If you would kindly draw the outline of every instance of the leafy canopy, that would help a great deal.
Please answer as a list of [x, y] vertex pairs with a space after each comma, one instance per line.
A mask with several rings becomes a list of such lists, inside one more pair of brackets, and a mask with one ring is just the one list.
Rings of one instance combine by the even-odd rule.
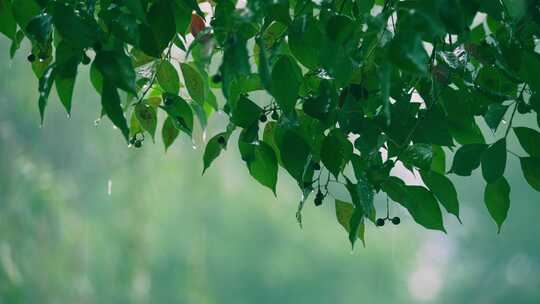
[[[108, 117], [132, 146], [141, 147], [145, 134], [154, 139], [160, 124], [162, 141], [167, 149], [180, 136], [192, 137], [195, 123], [204, 129], [215, 111], [223, 111], [229, 119], [228, 127], [208, 140], [203, 158], [206, 171], [235, 137], [241, 156], [253, 178], [275, 193], [279, 166], [296, 181], [303, 194], [296, 216], [301, 223], [302, 208], [311, 193], [316, 191], [315, 204], [319, 205], [330, 195], [329, 184], [343, 185], [350, 195], [348, 201], [335, 200], [337, 220], [348, 232], [351, 243], [363, 238], [366, 222], [377, 222], [373, 195], [382, 192], [408, 210], [415, 221], [426, 228], [445, 231], [442, 209], [460, 218], [458, 195], [448, 175], [469, 176], [480, 167], [486, 183], [485, 202], [488, 211], [500, 229], [508, 214], [511, 188], [504, 176], [508, 152], [519, 158], [525, 179], [535, 190], [540, 191], [540, 133], [530, 128], [513, 126], [514, 118], [540, 111], [540, 55], [536, 51], [540, 34], [540, 4], [533, 0], [440, 0], [426, 1], [404, 0], [293, 0], [249, 1], [217, 0], [204, 3], [193, 0], [55, 0], [0, 0], [0, 32], [11, 40], [12, 57], [25, 39], [31, 43], [32, 53], [27, 57], [39, 82], [38, 107], [43, 121], [49, 96], [53, 86], [67, 112], [71, 112], [74, 84], [81, 64], [90, 64], [91, 83], [101, 97], [102, 115]], [[397, 163], [422, 177], [425, 186], [411, 186], [389, 173]], [[507, 137], [516, 135], [526, 154], [521, 156], [507, 149]], [[477, 123], [483, 120], [493, 133], [487, 142]], [[446, 153], [456, 150], [450, 169], [446, 165]]]

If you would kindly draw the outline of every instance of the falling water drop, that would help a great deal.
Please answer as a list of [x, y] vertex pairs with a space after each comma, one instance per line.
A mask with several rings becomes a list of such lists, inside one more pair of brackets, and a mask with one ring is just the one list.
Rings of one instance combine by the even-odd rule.
[[99, 119], [94, 120], [94, 125], [95, 127], [99, 126], [100, 122], [101, 122], [101, 118], [97, 118]]
[[503, 119], [501, 122], [503, 123], [501, 124], [507, 124], [507, 121]]
[[112, 193], [112, 181], [113, 180], [109, 179], [107, 185], [107, 194], [110, 196]]

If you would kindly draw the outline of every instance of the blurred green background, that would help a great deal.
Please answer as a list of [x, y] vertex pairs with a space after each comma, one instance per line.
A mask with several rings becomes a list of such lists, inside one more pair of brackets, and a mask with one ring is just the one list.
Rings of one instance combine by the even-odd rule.
[[[68, 119], [54, 93], [50, 100], [44, 127], [40, 129], [37, 102], [37, 83], [25, 58], [25, 51], [19, 51], [14, 60], [9, 60], [7, 39], [0, 39], [0, 218], [0, 303], [420, 303], [540, 303], [540, 220], [540, 195], [525, 184], [516, 159], [510, 156], [507, 177], [512, 186], [510, 215], [499, 236], [482, 200], [484, 183], [477, 172], [472, 179], [455, 179], [460, 194], [463, 225], [450, 215], [445, 218], [448, 235], [422, 230], [398, 205], [391, 205], [391, 214], [402, 217], [401, 226], [367, 227], [367, 248], [359, 247], [351, 253], [346, 233], [336, 221], [332, 201], [327, 200], [322, 208], [314, 208], [310, 201], [304, 212], [304, 230], [299, 229], [294, 216], [300, 195], [292, 181], [280, 175], [277, 198], [251, 178], [233, 145], [202, 177], [202, 146], [183, 137], [166, 154], [160, 141], [153, 145], [147, 142], [140, 151], [127, 148], [119, 132], [106, 120], [94, 125], [100, 109], [98, 96], [89, 86], [88, 69], [81, 69], [75, 94], [73, 116]], [[533, 126], [534, 117], [525, 117], [517, 125]], [[217, 115], [210, 125], [221, 126], [224, 118]], [[514, 151], [521, 152], [513, 136], [510, 142]], [[377, 203], [383, 213], [384, 197], [379, 197]]]

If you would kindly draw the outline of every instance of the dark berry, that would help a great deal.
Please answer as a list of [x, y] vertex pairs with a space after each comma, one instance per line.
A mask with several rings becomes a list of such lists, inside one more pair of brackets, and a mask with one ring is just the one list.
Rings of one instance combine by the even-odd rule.
[[169, 97], [165, 97], [164, 101], [164, 105], [167, 106], [171, 106], [172, 104], [172, 99]]
[[324, 198], [320, 197], [317, 196], [314, 201], [315, 206], [319, 206], [322, 205], [323, 199]]
[[321, 169], [321, 167], [319, 163], [313, 163], [313, 169], [317, 171]]
[[91, 59], [85, 54], [84, 53], [81, 61], [83, 65], [88, 65], [91, 61]]
[[132, 145], [134, 145], [136, 141], [137, 141], [136, 136], [134, 136], [130, 138], [129, 143]]
[[260, 119], [259, 117], [260, 122], [264, 123], [265, 122], [267, 121], [267, 116], [265, 114], [261, 114]]
[[518, 103], [517, 110], [520, 114], [526, 114], [530, 112], [531, 111], [531, 107], [527, 104], [524, 102], [522, 101]]
[[391, 218], [393, 219], [391, 220], [394, 225], [399, 225], [400, 223], [401, 222], [399, 217], [393, 217], [395, 218]]
[[216, 84], [221, 82], [222, 80], [222, 78], [220, 74], [214, 74], [216, 75], [212, 76], [212, 79], [211, 79], [213, 83], [217, 83]]
[[97, 42], [93, 44], [93, 49], [96, 51], [100, 51], [102, 48], [102, 44], [99, 42]]
[[224, 136], [219, 136], [217, 140], [220, 145], [225, 145], [226, 141]]
[[382, 218], [380, 218], [376, 220], [376, 226], [380, 227], [384, 226], [385, 222], [386, 221]]
[[278, 115], [277, 111], [275, 111], [271, 114], [271, 118], [274, 120], [278, 120], [279, 119], [279, 115]]
[[137, 148], [141, 148], [142, 144], [142, 141], [138, 140], [137, 139], [134, 143], [134, 147]]
[[27, 58], [28, 61], [30, 62], [34, 62], [36, 60], [36, 56], [33, 54], [29, 54]]

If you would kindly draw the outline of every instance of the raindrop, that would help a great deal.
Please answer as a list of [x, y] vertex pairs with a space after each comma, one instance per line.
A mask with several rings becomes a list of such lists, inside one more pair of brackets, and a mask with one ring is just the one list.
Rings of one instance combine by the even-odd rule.
[[507, 121], [503, 119], [501, 122], [503, 124], [507, 124]]
[[110, 196], [112, 193], [112, 181], [113, 180], [109, 179], [107, 185], [107, 194]]
[[99, 119], [94, 120], [94, 126], [96, 127], [100, 124], [101, 120], [101, 118], [97, 118]]

